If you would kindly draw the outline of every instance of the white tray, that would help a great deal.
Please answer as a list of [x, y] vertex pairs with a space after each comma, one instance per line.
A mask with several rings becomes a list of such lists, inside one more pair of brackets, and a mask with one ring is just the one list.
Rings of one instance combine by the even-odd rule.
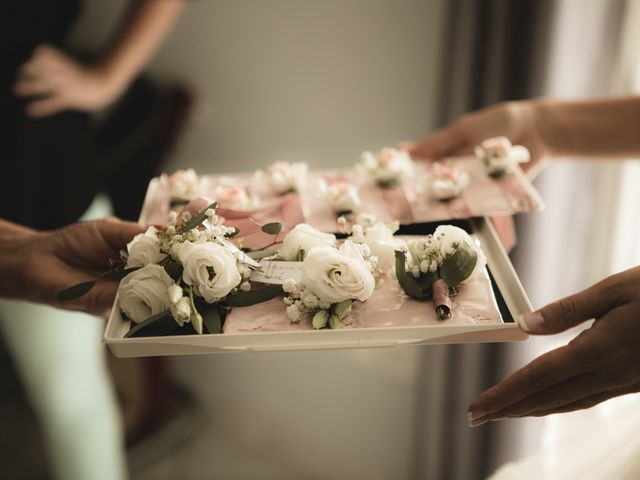
[[285, 351], [348, 348], [362, 348], [455, 343], [476, 343], [518, 341], [527, 339], [528, 335], [520, 329], [517, 323], [523, 314], [531, 312], [532, 307], [489, 219], [477, 218], [469, 220], [473, 233], [479, 240], [487, 258], [487, 264], [504, 323], [484, 325], [447, 325], [446, 320], [437, 325], [396, 327], [365, 328], [336, 330], [274, 332], [123, 338], [130, 326], [129, 321], [123, 321], [119, 308], [113, 309], [105, 330], [104, 341], [116, 357], [129, 357], [215, 353]]

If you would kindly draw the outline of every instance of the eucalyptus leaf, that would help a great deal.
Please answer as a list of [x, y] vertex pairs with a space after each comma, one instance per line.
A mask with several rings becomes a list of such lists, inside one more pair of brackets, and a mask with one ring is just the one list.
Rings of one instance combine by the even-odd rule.
[[458, 285], [469, 277], [475, 268], [478, 258], [477, 252], [470, 246], [466, 243], [462, 242], [454, 253], [445, 258], [441, 265], [439, 270], [441, 278], [451, 287]]
[[430, 290], [428, 293], [424, 291], [421, 285], [407, 272], [405, 267], [406, 257], [404, 252], [399, 251], [395, 251], [396, 265], [396, 276], [400, 285], [407, 295], [413, 298], [420, 299], [427, 298], [430, 294]]
[[62, 302], [72, 300], [80, 297], [84, 295], [90, 291], [96, 283], [95, 279], [77, 284], [68, 288], [63, 290], [57, 294], [57, 300]]
[[201, 309], [200, 312], [203, 318], [203, 322], [208, 334], [218, 334], [222, 333], [223, 320], [224, 310], [220, 309], [218, 305], [209, 305], [208, 308]]
[[163, 262], [162, 265], [166, 272], [174, 281], [178, 281], [181, 277], [183, 272], [183, 267], [176, 261], [169, 257], [169, 259]]
[[207, 218], [206, 211], [210, 209], [215, 209], [217, 205], [217, 202], [214, 202], [211, 204], [183, 225], [181, 226], [180, 231], [185, 232], [194, 228], [200, 225]]
[[139, 323], [132, 323], [130, 330], [125, 334], [125, 338], [133, 337], [152, 336], [162, 336], [171, 334], [179, 326], [172, 317], [169, 310], [165, 310]]
[[129, 274], [143, 267], [132, 267], [130, 268], [126, 268], [121, 270], [117, 270], [108, 272], [103, 277], [110, 280], [120, 281]]
[[274, 223], [269, 223], [262, 226], [261, 229], [263, 232], [272, 235], [276, 235], [280, 233], [282, 229], [282, 224], [278, 222], [272, 222]]
[[263, 286], [254, 288], [248, 291], [242, 291], [229, 295], [221, 302], [224, 306], [231, 307], [241, 307], [250, 306], [255, 304], [264, 302], [283, 294], [282, 285], [265, 285]]

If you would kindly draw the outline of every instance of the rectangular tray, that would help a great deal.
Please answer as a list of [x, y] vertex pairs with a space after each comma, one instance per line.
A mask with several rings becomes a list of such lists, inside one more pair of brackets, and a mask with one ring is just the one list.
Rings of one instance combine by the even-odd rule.
[[[163, 337], [122, 338], [129, 328], [129, 322], [124, 322], [118, 308], [113, 309], [105, 330], [104, 341], [116, 357], [129, 357], [218, 353], [314, 350], [321, 349], [388, 347], [403, 345], [414, 345], [519, 341], [527, 339], [528, 335], [520, 329], [517, 323], [523, 314], [531, 312], [532, 308], [509, 259], [498, 239], [497, 234], [489, 218], [480, 217], [462, 221], [448, 222], [471, 230], [481, 244], [487, 258], [487, 265], [493, 288], [503, 320], [503, 324], [479, 325], [447, 325], [446, 320], [439, 325], [348, 329], [337, 330], [271, 332], [207, 335], [191, 335]], [[402, 234], [417, 234], [432, 231], [434, 225], [422, 224], [406, 227]]]

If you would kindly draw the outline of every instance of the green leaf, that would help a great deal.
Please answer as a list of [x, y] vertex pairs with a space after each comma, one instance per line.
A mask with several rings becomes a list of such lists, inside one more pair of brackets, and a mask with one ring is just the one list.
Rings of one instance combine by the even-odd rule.
[[459, 246], [455, 253], [447, 257], [442, 263], [439, 270], [441, 278], [451, 287], [458, 285], [469, 277], [473, 271], [477, 262], [477, 252], [466, 243], [462, 242]]
[[208, 334], [218, 334], [222, 333], [224, 310], [217, 305], [209, 305], [208, 307], [199, 309], [203, 318], [203, 322], [206, 328]]
[[406, 257], [404, 252], [399, 251], [395, 251], [396, 265], [396, 276], [400, 285], [407, 295], [413, 298], [420, 299], [428, 298], [430, 292], [426, 294], [423, 288], [416, 280], [416, 279], [407, 272], [405, 267]]
[[129, 274], [143, 267], [130, 267], [132, 268], [127, 268], [120, 270], [116, 270], [107, 272], [104, 276], [104, 278], [111, 280], [117, 281], [121, 280]]
[[181, 277], [183, 272], [183, 267], [177, 262], [171, 258], [168, 259], [170, 260], [164, 261], [162, 265], [166, 272], [174, 281], [178, 281]]
[[228, 295], [221, 303], [225, 306], [230, 307], [241, 307], [250, 306], [255, 304], [264, 302], [283, 294], [283, 291], [281, 285], [264, 285], [245, 292], [243, 291]]
[[274, 223], [269, 223], [262, 226], [261, 229], [263, 232], [272, 235], [276, 235], [280, 233], [282, 229], [282, 224], [278, 222], [272, 222]]
[[165, 310], [139, 323], [132, 323], [130, 330], [125, 334], [125, 338], [133, 337], [152, 336], [162, 336], [171, 334], [179, 326], [172, 317], [169, 310]]
[[77, 284], [68, 288], [63, 290], [57, 294], [57, 300], [62, 302], [72, 300], [82, 296], [87, 293], [93, 288], [96, 283], [95, 279]]
[[217, 205], [217, 202], [214, 202], [199, 213], [186, 223], [180, 227], [180, 232], [185, 232], [194, 228], [200, 225], [207, 218], [206, 211], [209, 209], [215, 209]]
[[255, 260], [259, 260], [264, 258], [269, 257], [276, 255], [277, 251], [265, 250], [258, 250], [256, 251], [252, 251], [246, 252], [247, 256]]

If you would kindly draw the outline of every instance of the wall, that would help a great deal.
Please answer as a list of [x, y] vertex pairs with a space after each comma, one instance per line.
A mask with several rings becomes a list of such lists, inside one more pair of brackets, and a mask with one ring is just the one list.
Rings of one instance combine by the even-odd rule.
[[[192, 166], [203, 173], [254, 169], [277, 159], [306, 160], [314, 167], [350, 164], [358, 159], [360, 151], [419, 137], [432, 127], [431, 106], [436, 103], [438, 62], [444, 2], [412, 0], [236, 1], [190, 1], [174, 32], [152, 63], [151, 70], [164, 81], [182, 80], [194, 87], [198, 101], [191, 124], [172, 163], [172, 168]], [[414, 443], [417, 410], [415, 386], [417, 372], [430, 366], [417, 365], [419, 349], [380, 350], [193, 357], [175, 359], [173, 366], [177, 376], [195, 390], [209, 410], [212, 428], [229, 443], [246, 452], [245, 463], [260, 457], [287, 468], [293, 478], [411, 478]], [[88, 5], [74, 38], [76, 44], [99, 46], [124, 2], [93, 2]], [[212, 473], [225, 461], [210, 450], [191, 462], [211, 462]]]

